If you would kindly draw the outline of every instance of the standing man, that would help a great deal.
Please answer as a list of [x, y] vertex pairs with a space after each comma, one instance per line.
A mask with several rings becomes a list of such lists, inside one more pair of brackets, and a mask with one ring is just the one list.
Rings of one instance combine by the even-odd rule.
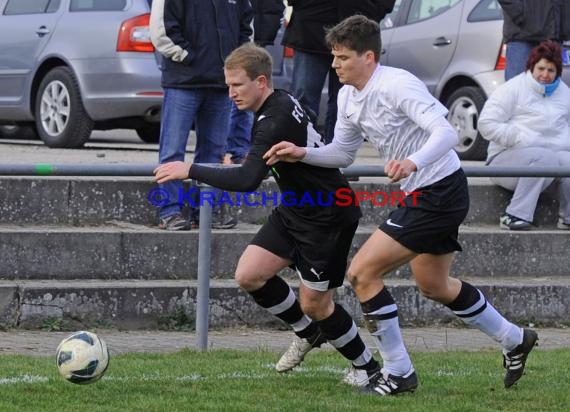
[[325, 29], [336, 24], [345, 18], [355, 14], [362, 14], [378, 22], [392, 11], [396, 0], [341, 0], [337, 1], [323, 0], [288, 0], [288, 4], [294, 8], [282, 42], [286, 46], [294, 49], [294, 64], [291, 89], [292, 94], [296, 97], [309, 113], [315, 125], [319, 114], [319, 105], [325, 81], [328, 74], [328, 94], [327, 111], [325, 120], [324, 141], [328, 143], [333, 140], [337, 111], [337, 97], [341, 84], [335, 72], [331, 67], [332, 57], [325, 40]]
[[531, 50], [544, 40], [554, 40], [560, 42], [570, 39], [570, 2], [566, 0], [497, 0], [502, 8], [504, 17], [503, 30], [503, 39], [506, 44], [506, 58], [505, 81], [525, 71], [525, 66]]
[[[273, 45], [278, 31], [281, 26], [284, 15], [285, 6], [283, 0], [251, 0], [253, 11], [253, 19], [254, 41], [257, 45], [264, 46]], [[225, 164], [242, 164], [245, 160], [250, 148], [251, 129], [253, 122], [253, 113], [246, 111], [239, 111], [235, 105], [232, 103], [231, 116], [230, 131], [227, 142]]]
[[[252, 296], [256, 303], [292, 327], [297, 337], [276, 365], [277, 372], [285, 372], [300, 364], [307, 352], [327, 341], [352, 363], [353, 367], [367, 377], [376, 374], [380, 367], [359, 335], [355, 323], [343, 307], [333, 301], [334, 290], [343, 284], [347, 258], [361, 213], [352, 192], [352, 204], [347, 207], [336, 204], [336, 190], [351, 188], [338, 169], [311, 166], [303, 163], [293, 164], [281, 163], [271, 168], [283, 198], [243, 253], [238, 263], [235, 275], [237, 283]], [[161, 183], [190, 177], [227, 190], [245, 192], [255, 190], [270, 170], [261, 156], [285, 136], [293, 144], [310, 147], [320, 144], [320, 138], [299, 103], [286, 91], [272, 89], [272, 64], [269, 52], [258, 46], [247, 44], [235, 50], [226, 60], [224, 71], [231, 98], [240, 110], [249, 110], [255, 112], [252, 136], [252, 148], [243, 165], [231, 168], [211, 168], [197, 164], [174, 162], [161, 165], [155, 170], [156, 182]], [[276, 274], [287, 267], [295, 269], [300, 278], [299, 302], [288, 284]], [[279, 202], [276, 194], [269, 198], [274, 204]]]
[[375, 144], [382, 158], [386, 160], [385, 172], [393, 182], [401, 182], [402, 191], [421, 192], [420, 196], [411, 195], [405, 198], [404, 205], [393, 211], [365, 243], [354, 257], [348, 271], [348, 277], [360, 302], [367, 327], [373, 336], [384, 362], [382, 371], [370, 380], [368, 388], [380, 396], [414, 391], [418, 385], [418, 379], [400, 332], [396, 303], [384, 284], [383, 276], [408, 262], [417, 285], [423, 295], [448, 307], [467, 324], [484, 332], [502, 346], [506, 373], [503, 384], [509, 388], [522, 376], [527, 357], [538, 339], [536, 332], [518, 327], [499, 314], [479, 289], [468, 283], [449, 276], [454, 252], [462, 250], [457, 240], [459, 226], [468, 212], [469, 204], [467, 181], [453, 148], [458, 140], [455, 130], [446, 120], [447, 109], [432, 96], [421, 81], [406, 71], [378, 64], [381, 47], [379, 24], [362, 16], [352, 16], [328, 31], [327, 36], [334, 57], [333, 66], [344, 86], [339, 93], [339, 113], [333, 142], [326, 146], [317, 148], [299, 147], [290, 142], [280, 142], [265, 154], [268, 165], [278, 165], [298, 161], [320, 167], [346, 167], [352, 163], [364, 138]]
[[[153, 0], [150, 27], [152, 43], [162, 55], [162, 85], [164, 90], [159, 151], [159, 162], [164, 163], [184, 159], [188, 137], [193, 124], [197, 140], [194, 158], [195, 163], [222, 163], [224, 155], [229, 126], [231, 105], [223, 75], [223, 60], [238, 46], [250, 40], [252, 12], [249, 0]], [[184, 189], [181, 181], [174, 181], [161, 186], [168, 193], [168, 203], [159, 209], [159, 227], [166, 230], [186, 230], [198, 224], [199, 208], [190, 208], [190, 222], [182, 216], [179, 193]], [[221, 213], [214, 215], [212, 226], [218, 228], [233, 227], [235, 222], [225, 227]]]
[[283, 0], [251, 0], [251, 3], [254, 10], [254, 19], [253, 23], [254, 27], [254, 40], [256, 44], [265, 47], [269, 45], [273, 45], [278, 32], [284, 20], [285, 5]]

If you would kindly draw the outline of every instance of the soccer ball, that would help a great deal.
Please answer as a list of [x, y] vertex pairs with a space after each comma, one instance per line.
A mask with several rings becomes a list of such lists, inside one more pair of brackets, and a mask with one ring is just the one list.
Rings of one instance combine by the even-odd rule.
[[79, 331], [62, 340], [57, 349], [56, 356], [56, 363], [60, 374], [68, 381], [77, 384], [88, 384], [93, 383], [100, 379], [104, 374], [109, 364], [109, 354], [105, 342], [92, 332], [83, 331]]

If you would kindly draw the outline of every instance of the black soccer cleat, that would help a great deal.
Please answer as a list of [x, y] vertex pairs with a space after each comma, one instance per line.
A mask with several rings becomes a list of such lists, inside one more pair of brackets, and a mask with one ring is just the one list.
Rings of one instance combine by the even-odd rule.
[[413, 393], [415, 391], [419, 384], [416, 372], [413, 368], [405, 376], [397, 376], [391, 375], [384, 371], [383, 369], [375, 375], [371, 377], [369, 382], [364, 389], [365, 392], [371, 393], [382, 396], [395, 395], [407, 392]]
[[505, 388], [510, 388], [521, 378], [524, 373], [525, 364], [529, 353], [537, 345], [538, 335], [535, 331], [528, 329], [523, 329], [523, 339], [521, 344], [511, 351], [503, 355], [503, 365], [506, 370], [504, 381]]

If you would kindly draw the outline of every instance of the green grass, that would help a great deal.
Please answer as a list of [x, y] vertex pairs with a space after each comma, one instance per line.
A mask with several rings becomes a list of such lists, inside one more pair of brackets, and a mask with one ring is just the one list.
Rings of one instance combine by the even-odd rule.
[[316, 351], [308, 356], [300, 369], [280, 376], [273, 368], [279, 354], [263, 351], [215, 351], [203, 353], [188, 350], [171, 354], [130, 354], [113, 357], [107, 373], [103, 379], [92, 385], [80, 386], [69, 383], [59, 377], [53, 357], [0, 356], [0, 411], [64, 412], [69, 411], [146, 411], [327, 411], [423, 411], [467, 412], [479, 411], [570, 411], [570, 349], [543, 351], [536, 348], [528, 359], [526, 376], [512, 389], [504, 390], [502, 382], [503, 373], [499, 351], [465, 352], [414, 353], [412, 357], [420, 378], [420, 386], [414, 394], [387, 398], [361, 394], [352, 388], [339, 383], [347, 363], [340, 355], [333, 351]]

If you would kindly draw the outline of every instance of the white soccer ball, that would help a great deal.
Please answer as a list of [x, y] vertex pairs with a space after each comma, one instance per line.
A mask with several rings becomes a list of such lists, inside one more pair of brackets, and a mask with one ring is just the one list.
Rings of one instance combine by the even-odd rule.
[[87, 384], [94, 383], [102, 377], [107, 369], [109, 362], [109, 354], [105, 342], [92, 332], [83, 331], [79, 331], [62, 340], [57, 349], [56, 356], [56, 363], [60, 374], [68, 381], [77, 384]]

